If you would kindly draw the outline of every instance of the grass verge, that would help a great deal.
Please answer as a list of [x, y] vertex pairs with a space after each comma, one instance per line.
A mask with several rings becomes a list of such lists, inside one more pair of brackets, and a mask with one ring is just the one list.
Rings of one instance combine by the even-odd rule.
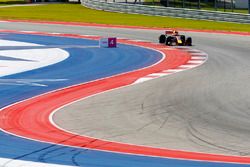
[[24, 0], [0, 0], [0, 6], [7, 5], [20, 4], [24, 4], [28, 3]]
[[176, 28], [199, 29], [204, 30], [214, 30], [237, 31], [250, 32], [250, 24], [243, 24], [231, 23], [208, 21], [203, 21], [187, 19], [183, 19], [167, 17], [151, 16], [140, 15], [134, 14], [127, 14], [108, 12], [101, 11], [89, 9], [84, 7], [79, 4], [49, 4], [51, 5], [32, 6], [28, 6], [5, 8], [0, 8], [0, 19], [21, 19], [36, 20], [59, 21], [80, 22], [105, 24], [120, 25], [140, 26], [151, 27]]

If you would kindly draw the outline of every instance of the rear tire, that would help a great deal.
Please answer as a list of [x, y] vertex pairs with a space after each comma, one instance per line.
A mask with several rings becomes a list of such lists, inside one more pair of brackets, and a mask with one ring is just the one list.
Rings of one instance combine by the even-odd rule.
[[180, 38], [182, 42], [182, 44], [180, 45], [184, 46], [185, 44], [185, 42], [186, 40], [184, 35], [181, 35]]
[[159, 43], [161, 43], [162, 44], [166, 42], [166, 36], [162, 34], [163, 35], [160, 35], [159, 39]]
[[188, 46], [192, 46], [192, 38], [190, 37], [189, 36], [186, 40], [185, 45]]
[[172, 44], [172, 37], [170, 36], [166, 38], [166, 43], [165, 44], [169, 46], [173, 45]]
[[176, 37], [172, 37], [171, 42], [171, 46], [177, 46], [178, 45], [178, 41]]

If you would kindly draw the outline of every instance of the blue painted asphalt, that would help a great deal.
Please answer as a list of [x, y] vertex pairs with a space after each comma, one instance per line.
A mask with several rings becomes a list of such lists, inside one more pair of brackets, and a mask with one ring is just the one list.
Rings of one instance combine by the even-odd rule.
[[[8, 40], [27, 42], [45, 45], [49, 47], [55, 45], [60, 46], [70, 53], [70, 57], [62, 62], [42, 68], [0, 78], [0, 82], [5, 79], [10, 79], [14, 81], [17, 79], [67, 79], [64, 81], [51, 82], [45, 81], [38, 81], [49, 86], [43, 87], [27, 85], [0, 85], [0, 108], [21, 100], [53, 90], [72, 85], [90, 81], [109, 76], [145, 67], [150, 65], [160, 60], [161, 56], [158, 52], [133, 46], [121, 45], [117, 48], [110, 49], [104, 48], [83, 48], [75, 47], [72, 45], [96, 46], [98, 42], [89, 40], [69, 38], [19, 34], [6, 34], [1, 38]], [[0, 158], [7, 158], [40, 162], [69, 165], [92, 167], [235, 167], [250, 166], [246, 165], [218, 163], [178, 160], [164, 158], [130, 155], [91, 150], [69, 147], [33, 141], [17, 137], [1, 132], [0, 133]]]

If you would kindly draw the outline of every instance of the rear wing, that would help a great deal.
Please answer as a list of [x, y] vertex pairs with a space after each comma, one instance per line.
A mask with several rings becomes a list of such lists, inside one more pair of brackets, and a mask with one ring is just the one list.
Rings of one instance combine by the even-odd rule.
[[166, 35], [171, 34], [173, 34], [174, 30], [166, 30], [165, 33]]

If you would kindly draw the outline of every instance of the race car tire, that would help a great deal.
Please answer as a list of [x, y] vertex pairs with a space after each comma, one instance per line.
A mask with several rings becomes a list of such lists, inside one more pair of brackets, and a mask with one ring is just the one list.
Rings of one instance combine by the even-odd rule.
[[185, 35], [181, 35], [180, 38], [182, 42], [181, 46], [182, 44], [182, 46], [185, 45], [185, 40], [186, 42]]
[[178, 39], [176, 37], [172, 37], [171, 42], [171, 44], [169, 45], [173, 46], [177, 46], [178, 44]]
[[185, 45], [188, 46], [192, 46], [192, 38], [190, 37], [189, 36], [186, 40]]
[[164, 34], [160, 35], [159, 39], [159, 43], [161, 43], [161, 44], [166, 42], [166, 35], [162, 35]]
[[169, 46], [172, 45], [172, 37], [170, 36], [169, 35], [166, 39], [166, 43], [165, 44]]

